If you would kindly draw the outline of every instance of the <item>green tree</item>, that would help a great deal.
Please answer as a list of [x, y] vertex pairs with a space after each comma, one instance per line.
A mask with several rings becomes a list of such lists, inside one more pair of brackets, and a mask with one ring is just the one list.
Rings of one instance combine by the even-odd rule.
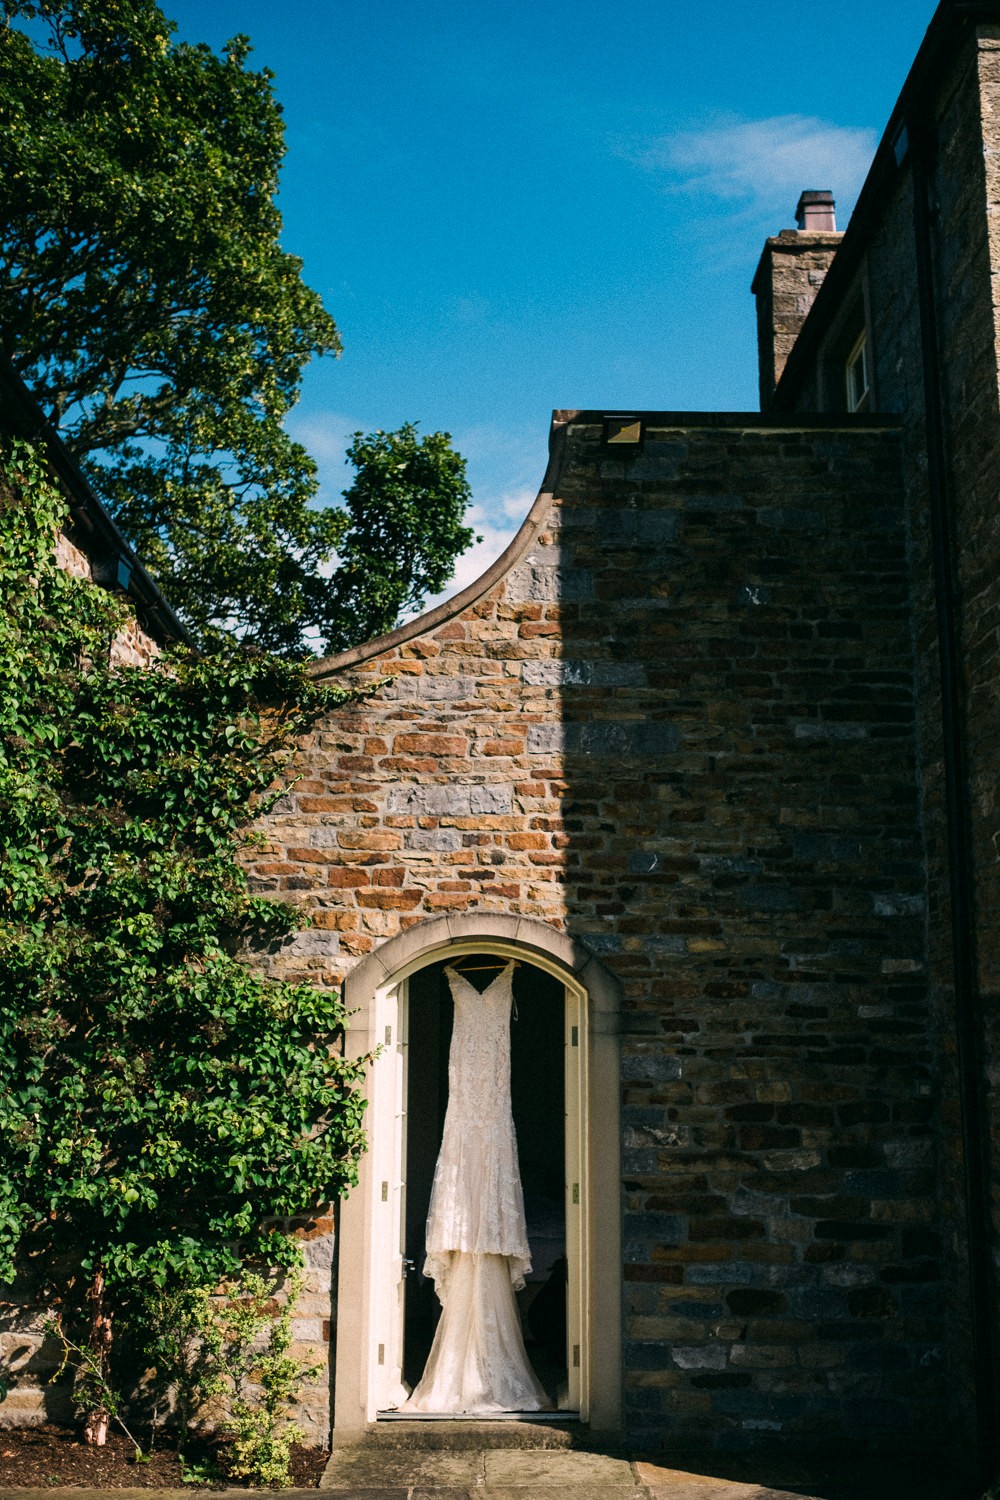
[[[209, 1283], [250, 1263], [288, 1264], [291, 1241], [265, 1228], [267, 1218], [307, 1211], [338, 1196], [354, 1181], [362, 1140], [361, 1066], [338, 1055], [344, 1014], [337, 994], [270, 979], [246, 962], [246, 949], [282, 943], [301, 921], [295, 909], [250, 895], [239, 855], [297, 738], [345, 695], [316, 687], [300, 665], [236, 651], [207, 658], [182, 653], [144, 670], [108, 666], [108, 645], [122, 621], [122, 608], [106, 592], [57, 568], [51, 545], [63, 508], [23, 445], [0, 472], [0, 1022], [0, 1281], [25, 1268], [90, 1317], [89, 1349], [106, 1372], [116, 1315], [135, 1286]], [[89, 1426], [98, 1433], [106, 1415], [97, 1409]]]
[[[351, 521], [339, 508], [316, 506], [316, 465], [281, 425], [298, 394], [302, 369], [311, 357], [340, 351], [335, 322], [301, 278], [301, 262], [280, 248], [281, 219], [274, 200], [285, 142], [270, 72], [248, 68], [249, 41], [237, 36], [218, 57], [206, 46], [175, 42], [172, 25], [152, 0], [0, 0], [0, 350], [27, 381], [119, 524], [203, 644], [245, 634], [266, 649], [296, 656], [321, 643], [356, 639], [340, 596], [332, 601], [328, 574]], [[466, 546], [471, 534], [453, 526], [444, 540], [433, 540], [422, 588], [436, 588], [441, 553]], [[413, 577], [419, 583], [423, 540], [406, 537], [403, 550], [418, 559]], [[354, 571], [360, 618], [367, 617], [364, 574]]]
[[440, 592], [451, 576], [454, 559], [475, 537], [462, 523], [471, 495], [465, 476], [465, 462], [450, 446], [450, 434], [434, 433], [418, 439], [415, 424], [406, 424], [396, 432], [356, 433], [346, 455], [356, 469], [356, 478], [344, 496], [349, 523], [339, 547], [339, 566], [331, 582], [329, 650], [339, 650], [392, 629], [401, 616], [418, 610], [427, 592]]

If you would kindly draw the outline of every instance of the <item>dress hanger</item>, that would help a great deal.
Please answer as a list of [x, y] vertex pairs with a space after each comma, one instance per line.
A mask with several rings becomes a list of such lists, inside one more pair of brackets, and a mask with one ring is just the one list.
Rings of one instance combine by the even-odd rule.
[[472, 965], [468, 965], [463, 968], [459, 968], [460, 960], [449, 966], [459, 973], [488, 971], [512, 966], [516, 968], [520, 966], [520, 960], [498, 960], [491, 963]]

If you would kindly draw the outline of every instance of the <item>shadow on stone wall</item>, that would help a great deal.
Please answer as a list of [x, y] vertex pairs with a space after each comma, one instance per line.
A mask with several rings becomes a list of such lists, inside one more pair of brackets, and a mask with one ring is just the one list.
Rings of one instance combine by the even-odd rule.
[[560, 829], [567, 925], [624, 983], [625, 1388], [628, 1432], [651, 1442], [689, 1435], [709, 1421], [717, 1447], [758, 1447], [764, 1434], [799, 1443], [943, 1440], [941, 1289], [935, 1202], [934, 1072], [924, 970], [924, 891], [914, 761], [914, 711], [897, 431], [761, 423], [660, 426], [648, 419], [642, 446], [623, 457], [594, 422], [571, 431], [551, 547], [536, 547], [506, 597], [558, 605], [560, 657], [524, 664], [524, 681], [549, 683], [561, 702], [561, 721], [528, 728], [527, 745], [564, 784]]

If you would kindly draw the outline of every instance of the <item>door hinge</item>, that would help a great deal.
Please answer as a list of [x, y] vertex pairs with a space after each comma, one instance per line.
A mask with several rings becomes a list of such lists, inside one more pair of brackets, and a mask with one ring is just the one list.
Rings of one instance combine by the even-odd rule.
[[573, 1344], [573, 1368], [580, 1368], [580, 1344]]
[[571, 1200], [574, 1205], [578, 1205], [580, 1201], [580, 1196], [579, 1183], [573, 1183], [572, 1186]]
[[574, 1025], [571, 1028], [571, 1044], [573, 1047], [577, 1047], [579, 1043], [579, 1030], [578, 1026]]
[[385, 1346], [384, 1343], [379, 1343], [378, 1348], [378, 1354], [377, 1361], [378, 1365], [384, 1365]]
[[381, 1202], [388, 1202], [389, 1190], [389, 1186], [388, 1181], [383, 1181], [381, 1184]]
[[385, 1045], [387, 1046], [391, 1045], [392, 1037], [392, 1028], [390, 1024], [385, 1027]]

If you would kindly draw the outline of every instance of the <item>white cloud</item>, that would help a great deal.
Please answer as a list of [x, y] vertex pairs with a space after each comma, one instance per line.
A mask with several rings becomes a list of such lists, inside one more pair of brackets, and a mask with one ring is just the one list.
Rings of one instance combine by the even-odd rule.
[[518, 487], [502, 494], [495, 503], [495, 507], [509, 520], [519, 526], [526, 516], [536, 497], [536, 491], [530, 488]]
[[507, 492], [488, 503], [477, 502], [471, 506], [467, 515], [467, 522], [481, 539], [457, 559], [453, 576], [445, 590], [427, 601], [421, 613], [451, 598], [479, 579], [511, 542], [536, 497], [534, 492], [519, 490]]
[[792, 114], [753, 120], [725, 118], [698, 129], [682, 131], [627, 148], [626, 154], [638, 165], [667, 179], [668, 187], [753, 212], [789, 219], [802, 189], [831, 189], [838, 203], [840, 227], [844, 225], [869, 168], [877, 145], [877, 134], [872, 128], [843, 126], [815, 117]]
[[344, 489], [349, 488], [354, 472], [346, 463], [346, 452], [354, 432], [361, 430], [370, 430], [362, 421], [336, 412], [308, 415], [294, 410], [285, 424], [290, 436], [302, 445], [316, 462], [319, 482], [319, 491], [313, 504], [317, 506], [339, 505]]
[[450, 597], [477, 580], [504, 550], [512, 538], [515, 529], [510, 526], [497, 525], [489, 518], [483, 507], [475, 505], [470, 508], [467, 519], [481, 539], [457, 560], [453, 579], [442, 597]]

